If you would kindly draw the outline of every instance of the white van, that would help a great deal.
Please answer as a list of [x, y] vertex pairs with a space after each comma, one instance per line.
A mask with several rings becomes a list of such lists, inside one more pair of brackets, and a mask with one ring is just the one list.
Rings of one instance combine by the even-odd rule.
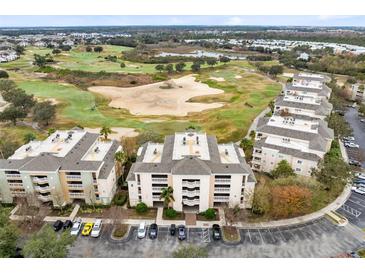
[[95, 237], [95, 238], [100, 236], [101, 231], [102, 227], [102, 221], [101, 219], [97, 219], [94, 224], [91, 234], [91, 237]]
[[143, 222], [141, 223], [140, 224], [138, 228], [137, 235], [137, 236], [140, 240], [141, 239], [145, 237], [147, 232], [146, 224], [147, 223]]

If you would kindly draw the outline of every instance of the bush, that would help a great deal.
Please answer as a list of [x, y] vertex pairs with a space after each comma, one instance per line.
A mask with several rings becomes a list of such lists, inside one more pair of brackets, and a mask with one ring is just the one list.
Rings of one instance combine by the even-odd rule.
[[128, 229], [128, 225], [124, 224], [121, 224], [117, 225], [113, 232], [113, 237], [118, 238], [122, 238], [127, 233]]
[[285, 160], [283, 160], [279, 162], [274, 170], [272, 170], [271, 174], [273, 178], [287, 177], [294, 176], [295, 176], [295, 174], [289, 163]]
[[176, 217], [177, 216], [177, 212], [172, 208], [169, 208], [165, 210], [165, 216], [168, 218], [172, 219]]
[[9, 76], [7, 72], [2, 70], [0, 70], [0, 78], [9, 78]]
[[121, 68], [125, 68], [126, 66], [124, 62], [123, 62], [119, 64], [121, 65], [120, 66]]
[[207, 219], [211, 220], [215, 219], [216, 215], [216, 211], [212, 208], [207, 209], [204, 213], [204, 215]]
[[148, 208], [146, 204], [142, 202], [141, 202], [137, 204], [136, 207], [136, 211], [138, 214], [142, 214], [147, 212], [148, 210]]
[[113, 199], [113, 203], [118, 206], [123, 206], [127, 201], [128, 196], [127, 193], [123, 192], [120, 192], [116, 194]]

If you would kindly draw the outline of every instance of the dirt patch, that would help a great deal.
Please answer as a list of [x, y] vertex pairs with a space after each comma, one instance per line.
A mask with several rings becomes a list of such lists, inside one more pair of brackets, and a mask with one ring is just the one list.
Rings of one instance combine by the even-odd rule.
[[223, 82], [226, 80], [222, 77], [212, 77], [214, 76], [210, 77], [209, 79], [214, 80], [218, 82]]
[[[114, 127], [111, 128], [112, 132], [112, 133], [108, 135], [108, 138], [111, 139], [119, 140], [123, 137], [134, 137], [138, 135], [139, 133], [134, 130], [136, 129], [132, 128]], [[87, 131], [93, 133], [100, 133], [100, 129], [102, 128], [83, 128]]]
[[90, 87], [89, 90], [100, 94], [112, 100], [108, 105], [115, 108], [123, 108], [128, 109], [133, 115], [162, 115], [185, 116], [190, 112], [199, 112], [208, 109], [218, 108], [224, 105], [221, 103], [212, 103], [208, 104], [202, 103], [192, 103], [187, 101], [192, 98], [198, 96], [219, 94], [224, 92], [223, 90], [211, 88], [206, 84], [200, 83], [195, 81], [195, 77], [189, 75], [174, 80], [175, 86], [168, 89], [161, 89], [162, 82], [147, 85], [130, 88], [120, 88], [113, 86], [102, 86]]

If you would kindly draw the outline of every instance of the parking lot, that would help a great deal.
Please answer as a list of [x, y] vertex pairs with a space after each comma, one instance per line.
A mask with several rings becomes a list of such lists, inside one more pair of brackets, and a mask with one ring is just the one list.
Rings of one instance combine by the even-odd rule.
[[187, 238], [185, 241], [181, 242], [175, 237], [169, 235], [167, 227], [159, 227], [158, 238], [154, 240], [148, 238], [138, 239], [137, 234], [136, 227], [132, 227], [128, 236], [125, 240], [119, 241], [115, 241], [110, 238], [111, 231], [111, 227], [104, 227], [101, 237], [96, 239], [92, 238], [79, 236], [70, 250], [69, 257], [171, 257], [174, 250], [178, 249], [181, 245], [192, 244], [206, 247], [210, 257], [328, 257], [335, 256], [341, 253], [355, 249], [360, 246], [363, 240], [363, 234], [351, 224], [345, 227], [339, 227], [333, 224], [325, 218], [323, 218], [302, 225], [269, 229], [240, 229], [241, 241], [236, 244], [231, 244], [220, 241], [213, 241], [211, 235], [211, 229], [192, 228], [188, 229]]
[[344, 205], [337, 211], [342, 214], [353, 224], [357, 226], [362, 229], [364, 229], [365, 227], [365, 195], [360, 194], [353, 192], [352, 191], [351, 195]]
[[360, 122], [360, 118], [363, 118], [358, 116], [358, 111], [354, 108], [348, 108], [348, 109], [345, 114], [345, 118], [346, 120], [350, 125], [353, 130], [353, 135], [355, 139], [354, 143], [358, 144], [361, 148], [346, 148], [349, 159], [351, 159], [359, 161], [362, 163], [362, 167], [365, 167], [365, 163], [363, 155], [365, 151], [365, 123]]

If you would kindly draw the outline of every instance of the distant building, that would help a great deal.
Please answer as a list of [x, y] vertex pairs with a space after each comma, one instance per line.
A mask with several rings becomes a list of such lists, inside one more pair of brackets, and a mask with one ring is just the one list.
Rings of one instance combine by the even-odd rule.
[[308, 61], [309, 59], [309, 55], [306, 53], [304, 52], [300, 54], [297, 58], [299, 60]]
[[218, 144], [215, 137], [200, 133], [188, 131], [165, 137], [165, 143], [147, 143], [138, 149], [137, 161], [132, 166], [127, 179], [129, 191], [130, 206], [135, 206], [141, 201], [151, 207], [160, 206], [163, 202], [160, 198], [162, 189], [171, 186], [173, 190], [174, 201], [173, 208], [178, 211], [189, 210], [200, 212], [212, 207], [226, 205], [231, 207], [238, 206], [242, 208], [251, 208], [255, 185], [255, 178], [251, 169], [245, 162], [243, 150], [233, 143], [225, 144]]
[[353, 84], [351, 87], [351, 99], [355, 101], [365, 102], [365, 86], [364, 84], [360, 84], [356, 83], [358, 84]]
[[117, 141], [104, 141], [99, 135], [78, 129], [67, 131], [57, 131], [43, 141], [32, 141], [16, 150], [12, 156], [5, 160], [0, 160], [0, 200], [4, 203], [11, 203], [18, 197], [24, 197], [41, 202], [52, 202], [56, 207], [76, 201], [83, 201], [88, 204], [110, 204], [115, 193], [117, 185], [117, 179], [120, 173], [120, 168], [114, 159], [114, 154], [122, 149]]

